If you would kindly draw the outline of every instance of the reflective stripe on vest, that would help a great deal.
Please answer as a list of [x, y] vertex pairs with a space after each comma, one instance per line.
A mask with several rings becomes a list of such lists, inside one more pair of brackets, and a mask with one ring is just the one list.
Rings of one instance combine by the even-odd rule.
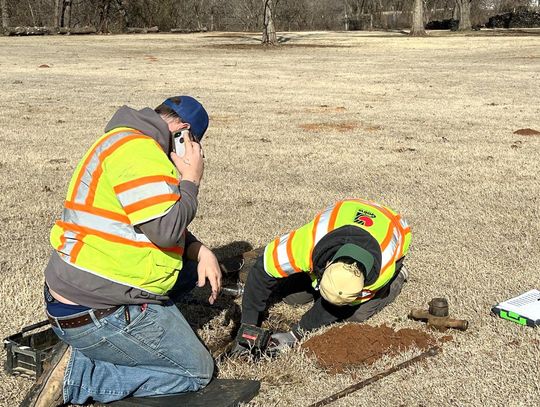
[[93, 189], [95, 189], [100, 177], [102, 170], [101, 164], [104, 159], [124, 144], [133, 139], [138, 138], [145, 138], [148, 137], [132, 130], [128, 131], [123, 130], [119, 130], [109, 134], [93, 147], [92, 151], [88, 155], [80, 171], [73, 189], [70, 201], [77, 203], [92, 204], [94, 197]]
[[[124, 128], [106, 134], [93, 145], [79, 165], [71, 181], [61, 219], [56, 222], [51, 233], [51, 242], [62, 259], [76, 267], [110, 280], [157, 294], [163, 294], [172, 287], [182, 266], [185, 234], [179, 239], [179, 246], [166, 248], [158, 247], [134, 226], [141, 218], [148, 220], [165, 215], [170, 208], [180, 197], [176, 170], [156, 141], [132, 129]], [[144, 157], [143, 162], [130, 162], [131, 156]], [[153, 171], [155, 175], [143, 176], [139, 175]], [[124, 145], [123, 153], [115, 153]], [[134, 221], [131, 217], [133, 213], [138, 214]], [[133, 140], [136, 144], [125, 144]], [[106, 170], [107, 177], [101, 177]], [[105, 159], [109, 163], [105, 169]]]
[[[167, 196], [172, 195], [180, 195], [177, 179], [172, 177], [158, 176], [142, 177], [136, 182], [130, 182], [114, 187], [114, 190], [126, 213], [131, 213], [135, 207], [139, 202], [146, 202], [151, 199], [155, 199], [163, 195]], [[163, 185], [163, 181], [167, 184], [168, 190], [164, 192]]]
[[[359, 298], [361, 302], [368, 300], [393, 277], [395, 270], [395, 262], [407, 252], [410, 235], [410, 230], [407, 223], [399, 215], [388, 208], [365, 200], [344, 200], [329, 207], [317, 215], [313, 221], [290, 233], [284, 235], [270, 243], [265, 249], [264, 259], [266, 272], [275, 277], [286, 277], [297, 272], [310, 272], [313, 268], [313, 249], [325, 235], [339, 227], [347, 225], [357, 226], [369, 232], [378, 241], [381, 248], [382, 262], [379, 277], [375, 283], [366, 287]], [[358, 210], [374, 217], [370, 219], [365, 219], [366, 224], [361, 225], [353, 214]]]

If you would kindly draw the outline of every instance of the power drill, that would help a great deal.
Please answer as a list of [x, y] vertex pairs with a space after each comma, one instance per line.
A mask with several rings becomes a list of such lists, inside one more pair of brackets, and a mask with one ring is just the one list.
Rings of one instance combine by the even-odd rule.
[[246, 348], [260, 352], [264, 352], [267, 346], [269, 341], [272, 334], [270, 330], [263, 328], [255, 326], [250, 325], [242, 324], [238, 332], [237, 339], [238, 343]]

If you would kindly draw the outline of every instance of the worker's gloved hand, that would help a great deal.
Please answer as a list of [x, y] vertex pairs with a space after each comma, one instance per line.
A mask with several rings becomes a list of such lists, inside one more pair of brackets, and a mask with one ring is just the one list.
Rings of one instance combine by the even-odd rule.
[[295, 346], [299, 342], [302, 337], [301, 333], [296, 329], [286, 332], [279, 332], [271, 335], [268, 347], [267, 348], [267, 353], [271, 355], [275, 355], [287, 349]]

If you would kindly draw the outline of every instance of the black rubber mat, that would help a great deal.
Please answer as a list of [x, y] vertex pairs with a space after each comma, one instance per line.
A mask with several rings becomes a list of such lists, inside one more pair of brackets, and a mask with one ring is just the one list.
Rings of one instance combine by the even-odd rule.
[[[260, 388], [260, 382], [253, 380], [225, 379], [214, 379], [208, 386], [197, 392], [186, 393], [177, 395], [159, 397], [139, 398], [132, 397], [108, 404], [105, 406], [124, 407], [146, 406], [159, 407], [233, 407], [242, 402], [247, 402], [254, 398], [258, 393]], [[97, 406], [103, 404], [93, 404]]]

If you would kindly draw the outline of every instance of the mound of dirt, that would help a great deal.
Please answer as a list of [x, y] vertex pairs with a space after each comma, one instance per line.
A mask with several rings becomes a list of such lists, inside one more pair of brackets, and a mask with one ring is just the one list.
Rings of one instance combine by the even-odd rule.
[[[419, 330], [406, 328], [397, 331], [385, 325], [375, 326], [364, 324], [350, 324], [340, 327], [335, 327], [321, 335], [311, 338], [301, 346], [316, 357], [321, 367], [327, 369], [332, 373], [338, 373], [349, 367], [362, 364], [371, 364], [385, 355], [394, 355], [414, 346], [422, 350], [426, 350], [437, 343], [435, 338], [429, 334]], [[448, 337], [445, 341], [452, 338]]]
[[535, 130], [530, 128], [523, 128], [525, 129], [520, 129], [515, 131], [514, 134], [521, 135], [525, 135], [529, 136], [534, 135], [540, 135], [540, 131]]

